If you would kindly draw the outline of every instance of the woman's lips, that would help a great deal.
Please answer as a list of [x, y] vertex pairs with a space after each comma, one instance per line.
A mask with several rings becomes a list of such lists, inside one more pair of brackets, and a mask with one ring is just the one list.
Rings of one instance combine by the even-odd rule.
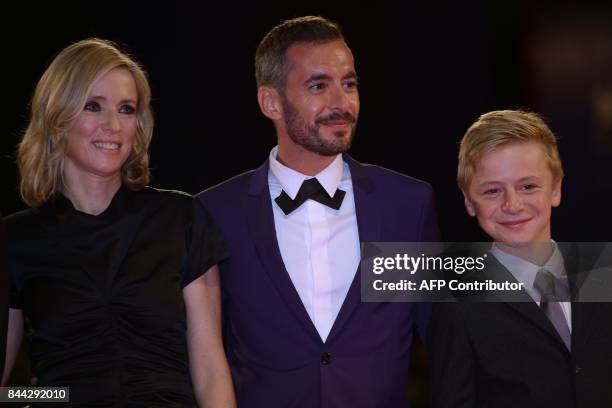
[[108, 151], [118, 151], [121, 147], [121, 143], [116, 142], [102, 141], [95, 141], [91, 143], [97, 148], [101, 150]]

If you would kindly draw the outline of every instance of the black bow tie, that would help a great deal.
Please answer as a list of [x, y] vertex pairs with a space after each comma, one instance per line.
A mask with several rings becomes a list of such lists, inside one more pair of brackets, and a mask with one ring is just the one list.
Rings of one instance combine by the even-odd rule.
[[303, 182], [294, 200], [292, 200], [284, 190], [275, 200], [276, 202], [286, 215], [291, 213], [309, 199], [311, 199], [337, 210], [339, 209], [341, 205], [346, 192], [338, 188], [332, 198], [315, 177]]

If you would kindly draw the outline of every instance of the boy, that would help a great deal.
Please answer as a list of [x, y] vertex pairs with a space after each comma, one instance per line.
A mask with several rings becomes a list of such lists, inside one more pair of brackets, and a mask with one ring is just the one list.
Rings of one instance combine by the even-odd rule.
[[563, 253], [551, 237], [550, 217], [552, 208], [560, 204], [563, 172], [555, 137], [543, 120], [537, 114], [521, 111], [503, 110], [484, 114], [468, 129], [460, 145], [458, 172], [458, 183], [463, 193], [467, 213], [477, 218], [480, 226], [494, 241], [485, 274], [504, 276], [510, 281], [524, 282], [524, 302], [471, 303], [435, 304], [429, 335], [431, 358], [434, 407], [549, 407], [562, 408], [612, 406], [609, 386], [612, 369], [612, 330], [609, 321], [600, 321], [593, 313], [610, 315], [610, 304], [587, 304], [571, 303], [569, 294], [575, 286], [568, 262], [572, 258]]

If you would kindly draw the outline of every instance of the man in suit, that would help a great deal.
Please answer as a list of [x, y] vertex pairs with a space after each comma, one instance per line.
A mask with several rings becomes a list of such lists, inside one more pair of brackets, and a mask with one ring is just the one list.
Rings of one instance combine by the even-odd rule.
[[579, 245], [565, 248], [551, 240], [551, 209], [560, 204], [563, 173], [555, 137], [543, 120], [534, 113], [507, 110], [485, 113], [468, 130], [461, 141], [458, 170], [458, 183], [464, 194], [466, 209], [470, 215], [476, 217], [482, 229], [494, 240], [487, 265], [479, 277], [524, 283], [524, 291], [503, 300], [498, 292], [489, 304], [466, 301], [434, 305], [429, 340], [431, 359], [433, 408], [468, 407], [531, 407], [580, 408], [612, 406], [612, 303], [580, 303], [572, 301], [580, 286], [579, 271], [588, 269], [589, 257], [581, 257]]
[[200, 194], [196, 198], [208, 209], [219, 226], [232, 254], [229, 260], [220, 264], [226, 344], [239, 407], [349, 407], [388, 408], [408, 406], [407, 389], [410, 346], [416, 321], [423, 323], [430, 311], [422, 305], [402, 303], [362, 303], [360, 299], [360, 241], [432, 241], [438, 239], [431, 187], [425, 183], [380, 167], [361, 164], [345, 154], [354, 135], [360, 106], [353, 56], [336, 24], [322, 17], [302, 17], [283, 22], [268, 33], [258, 47], [255, 63], [259, 105], [263, 114], [274, 122], [278, 144], [261, 167], [231, 179]]

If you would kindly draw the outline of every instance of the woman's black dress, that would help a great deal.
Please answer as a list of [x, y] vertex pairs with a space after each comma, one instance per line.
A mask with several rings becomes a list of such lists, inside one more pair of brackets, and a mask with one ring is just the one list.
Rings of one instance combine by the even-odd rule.
[[70, 406], [89, 407], [154, 407], [195, 406], [189, 370], [186, 340], [186, 320], [182, 289], [212, 266], [228, 256], [219, 232], [204, 209], [186, 194], [146, 188], [137, 192], [121, 187], [104, 213], [94, 216], [76, 210], [68, 199], [61, 195], [37, 209], [29, 209], [6, 218], [6, 225], [10, 236], [9, 257], [11, 287], [10, 306], [22, 310], [30, 328], [27, 337], [33, 375], [37, 377], [39, 386], [70, 386]]

